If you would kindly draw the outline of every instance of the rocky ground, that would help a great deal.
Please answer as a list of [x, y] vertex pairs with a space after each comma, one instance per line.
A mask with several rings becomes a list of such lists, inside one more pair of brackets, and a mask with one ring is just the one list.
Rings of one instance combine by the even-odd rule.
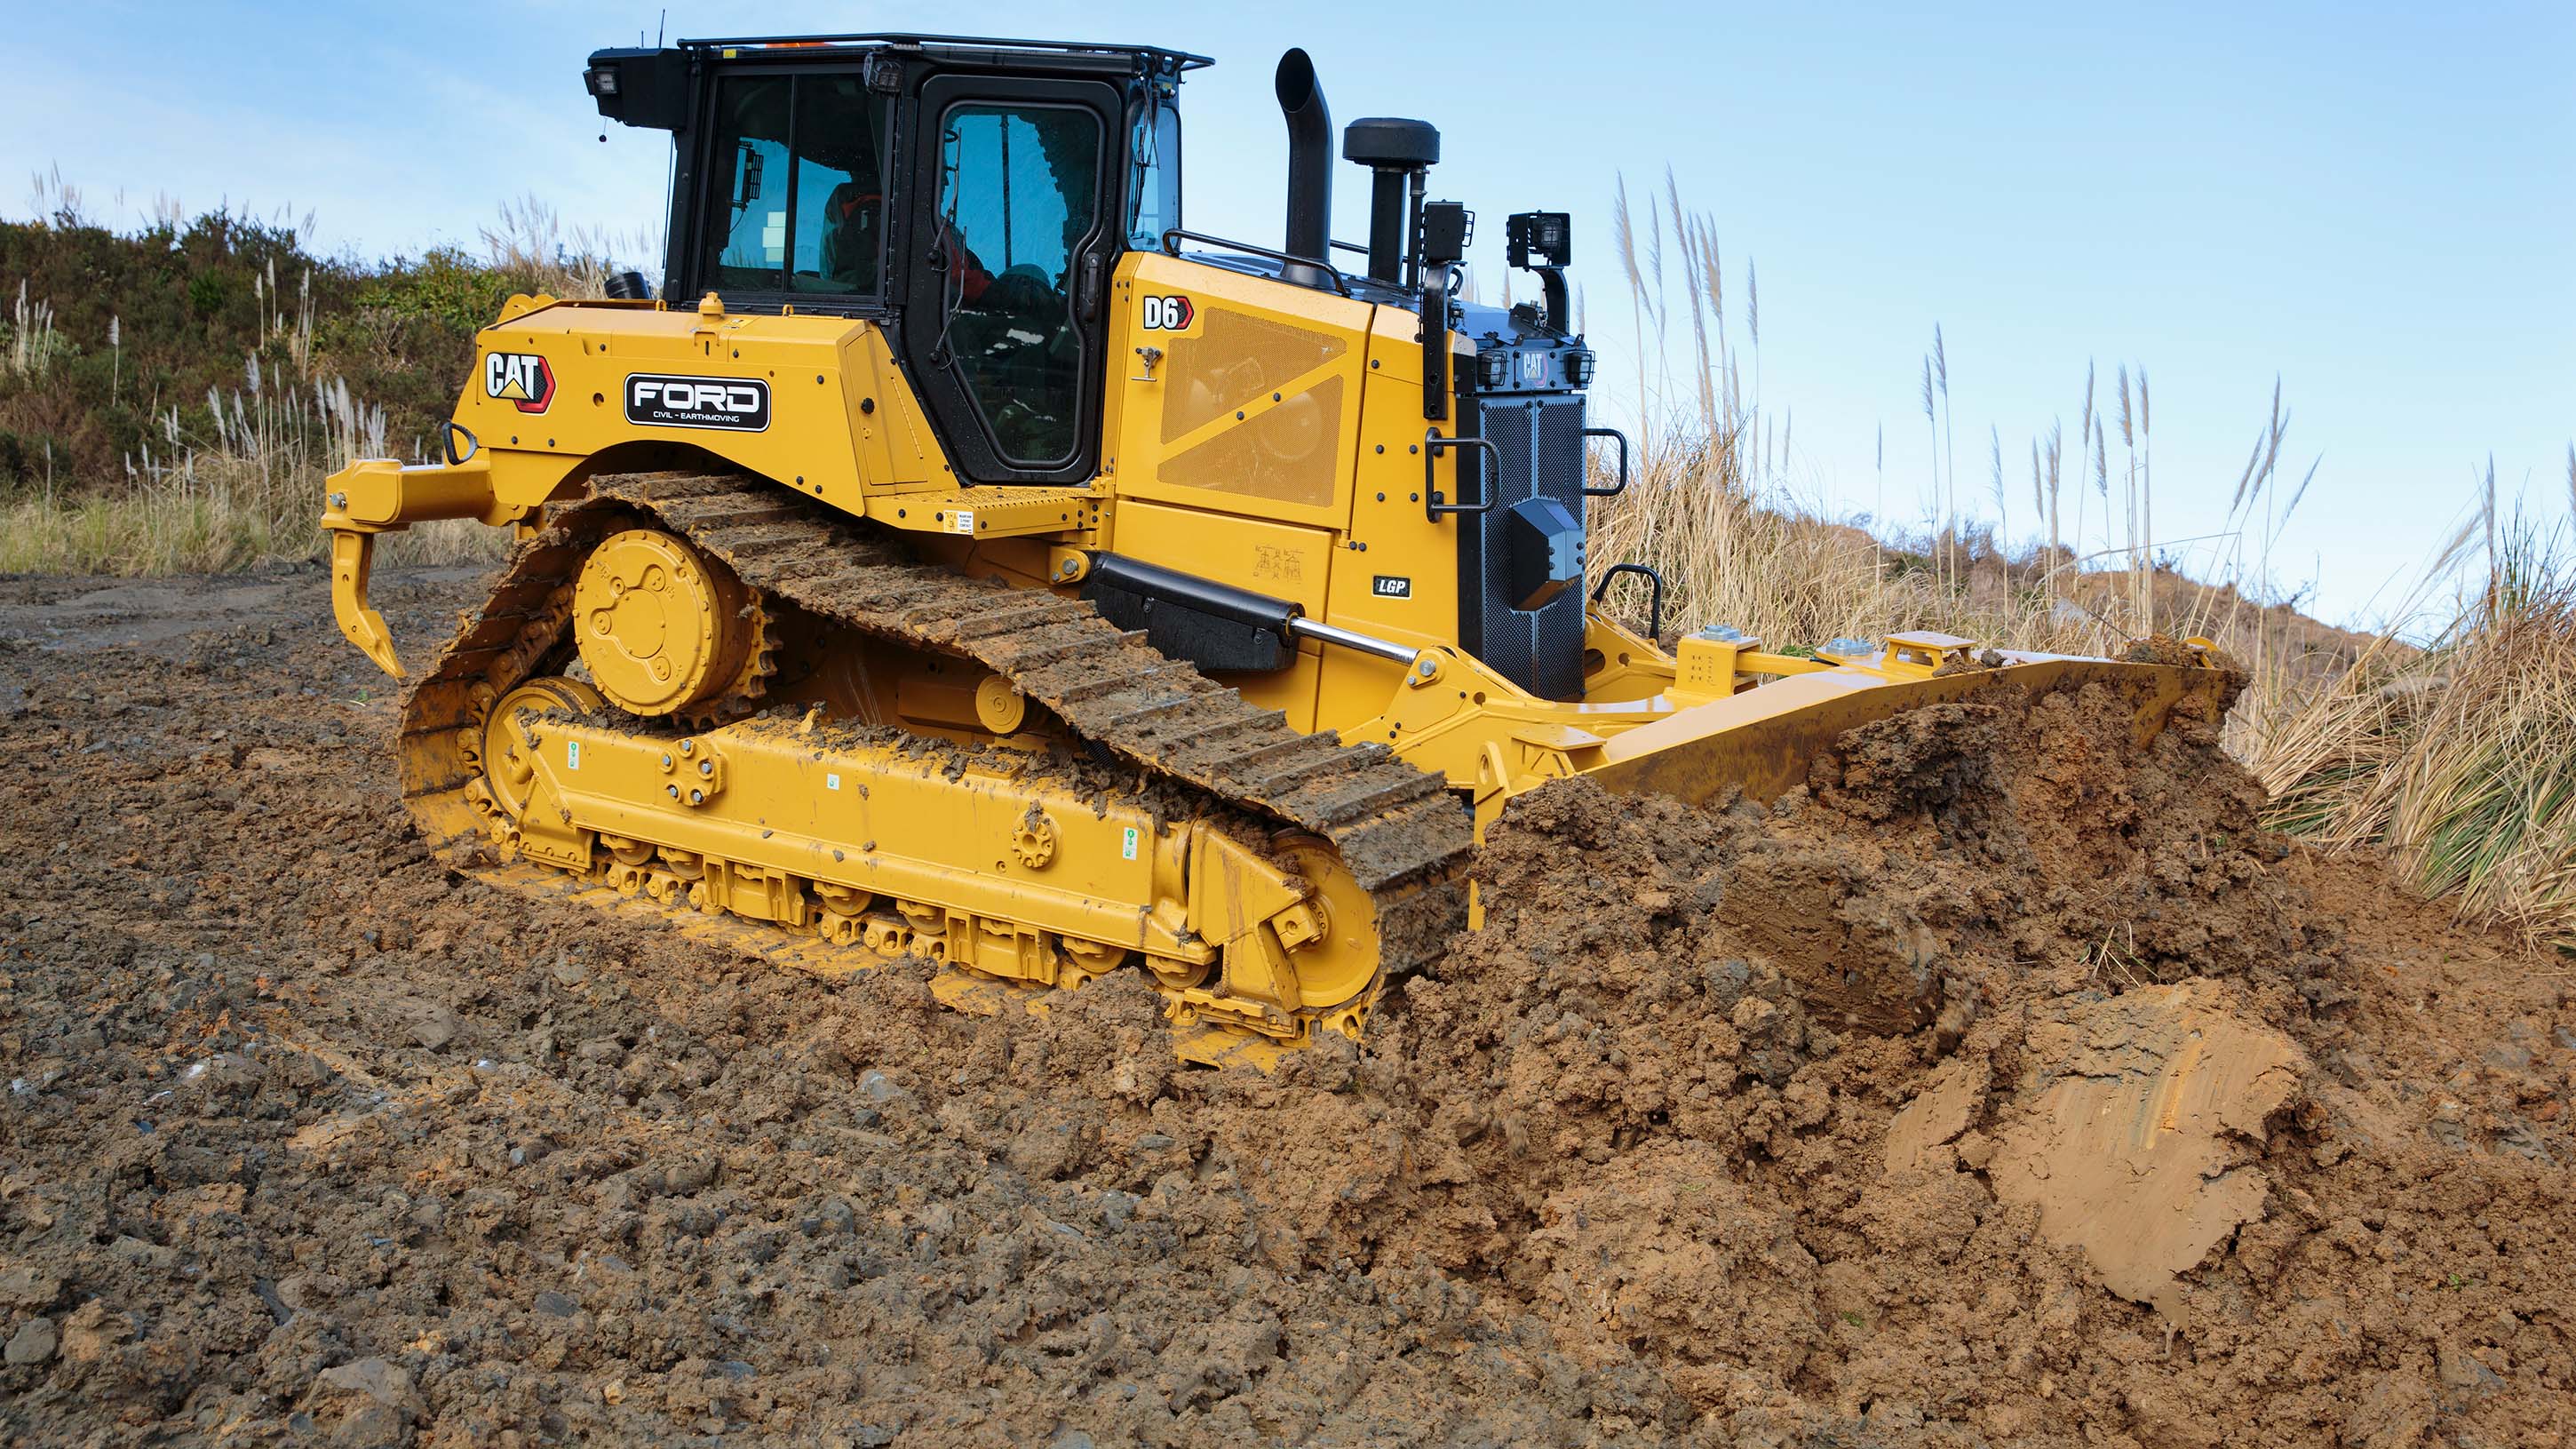
[[[2220, 758], [2204, 721], [2131, 752], [2103, 700], [2059, 694], [2025, 720], [1957, 708], [1856, 732], [1782, 808], [1696, 811], [1566, 785], [1522, 801], [1479, 861], [1490, 927], [1394, 994], [1365, 1048], [1314, 1052], [1276, 1077], [1177, 1068], [1143, 985], [1111, 982], [1043, 1017], [979, 1020], [939, 1010], [910, 965], [825, 983], [628, 916], [504, 894], [440, 868], [402, 824], [386, 754], [392, 691], [332, 629], [318, 570], [193, 581], [0, 580], [0, 1340], [0, 1437], [10, 1443], [1619, 1444], [2557, 1444], [2576, 1420], [2575, 979], [2392, 894], [2370, 862], [2325, 862], [2254, 828], [2254, 785]], [[399, 638], [420, 652], [480, 590], [455, 572], [381, 576], [376, 592]]]

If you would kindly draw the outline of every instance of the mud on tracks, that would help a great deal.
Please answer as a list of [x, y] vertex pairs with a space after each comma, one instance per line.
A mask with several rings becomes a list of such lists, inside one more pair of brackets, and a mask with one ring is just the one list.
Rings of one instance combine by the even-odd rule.
[[[2562, 976], [2392, 898], [2368, 866], [2324, 864], [2255, 830], [2252, 787], [2185, 731], [2134, 757], [2074, 695], [2024, 721], [1920, 716], [1853, 742], [1782, 808], [1694, 810], [1558, 786], [1517, 804], [1478, 866], [1493, 923], [1394, 994], [1366, 1048], [1309, 1054], [1276, 1078], [1174, 1067], [1142, 984], [1109, 984], [1040, 1019], [981, 1021], [937, 1010], [913, 967], [818, 983], [593, 910], [501, 896], [443, 870], [403, 827], [387, 761], [391, 693], [330, 627], [322, 574], [283, 575], [284, 601], [226, 614], [183, 587], [86, 611], [82, 647], [50, 650], [42, 615], [96, 590], [0, 581], [0, 737], [29, 768], [0, 777], [0, 1051], [11, 1063], [0, 1131], [0, 1425], [15, 1441], [1036, 1443], [2208, 1443], [2546, 1443], [2571, 1416], [2568, 1097], [2576, 1034]], [[2173, 1188], [2192, 1229], [2106, 1264], [2083, 1168], [2106, 1156]], [[391, 573], [377, 587], [400, 638], [433, 638], [481, 586]], [[2193, 1035], [2232, 1041], [2233, 1076], [2191, 1062]], [[2089, 1135], [2102, 1105], [2157, 1132]]]

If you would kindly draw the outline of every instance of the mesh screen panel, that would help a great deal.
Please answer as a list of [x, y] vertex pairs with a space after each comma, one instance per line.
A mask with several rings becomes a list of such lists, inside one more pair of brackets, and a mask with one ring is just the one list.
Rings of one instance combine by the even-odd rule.
[[1230, 427], [1194, 447], [1164, 460], [1158, 473], [1163, 482], [1303, 505], [1324, 506], [1332, 501], [1337, 463], [1335, 443], [1341, 428], [1343, 379], [1335, 376], [1249, 420]]
[[1341, 356], [1347, 348], [1339, 337], [1216, 308], [1204, 307], [1198, 335], [1175, 338], [1167, 345], [1162, 441], [1166, 444], [1273, 391], [1281, 391], [1294, 379]]

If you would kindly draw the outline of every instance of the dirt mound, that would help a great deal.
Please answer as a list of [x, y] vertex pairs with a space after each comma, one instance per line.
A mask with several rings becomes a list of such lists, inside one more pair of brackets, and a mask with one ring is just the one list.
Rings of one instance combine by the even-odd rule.
[[[0, 582], [0, 742], [45, 768], [0, 776], [0, 1343], [0, 1432], [14, 1442], [1105, 1444], [1286, 1443], [2547, 1442], [2576, 1411], [2566, 1112], [2576, 1033], [2564, 979], [2389, 897], [2369, 867], [2321, 863], [2254, 830], [2251, 788], [2193, 728], [2132, 751], [2104, 701], [2058, 696], [2027, 721], [1954, 710], [1860, 732], [1781, 808], [1696, 811], [1567, 784], [1518, 802], [1481, 860], [1490, 927], [1396, 993], [1366, 1048], [1314, 1052], [1274, 1078], [1172, 1065], [1150, 991], [1115, 977], [1038, 1016], [980, 1020], [937, 1009], [913, 966], [816, 981], [635, 917], [501, 895], [442, 870], [402, 828], [386, 762], [387, 690], [333, 634], [318, 572], [282, 577], [289, 603], [229, 614], [177, 584], [99, 596]], [[378, 582], [398, 634], [427, 638], [473, 589], [394, 573]]]
[[[2259, 1425], [2264, 1442], [2396, 1442], [2435, 1422], [2509, 1440], [2576, 1414], [2569, 1329], [2551, 1298], [2576, 1287], [2576, 1256], [2552, 1220], [2569, 1202], [2564, 993], [2544, 979], [2426, 1013], [2422, 962], [2353, 950], [2343, 916], [2368, 890], [2255, 829], [2256, 790], [2200, 721], [2134, 749], [2123, 705], [2098, 688], [2049, 696], [2025, 717], [1952, 706], [1856, 731], [1777, 807], [1696, 811], [1567, 782], [1515, 803], [1479, 860], [1489, 930], [1458, 942], [1435, 978], [1409, 983], [1386, 1051], [1420, 1099], [1432, 1168], [1342, 1217], [1348, 1238], [1493, 1276], [1585, 1363], [1654, 1362], [1704, 1421], [1751, 1438], [1870, 1425], [1975, 1431], [2001, 1440], [2114, 1432], [2148, 1443], [2215, 1443], [2227, 1425]], [[2530, 1043], [2553, 1030], [2557, 1077], [2535, 1081]]]

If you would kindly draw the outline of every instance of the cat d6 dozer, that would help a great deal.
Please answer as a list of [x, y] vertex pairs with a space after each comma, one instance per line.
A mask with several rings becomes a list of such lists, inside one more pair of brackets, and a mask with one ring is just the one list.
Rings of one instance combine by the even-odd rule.
[[1180, 83], [1208, 59], [1163, 48], [904, 35], [718, 39], [592, 54], [583, 79], [603, 116], [673, 137], [668, 245], [658, 289], [624, 272], [598, 301], [515, 296], [477, 340], [477, 364], [430, 465], [360, 460], [327, 481], [335, 614], [346, 636], [391, 674], [406, 675], [367, 592], [373, 540], [421, 520], [475, 518], [518, 539], [487, 602], [404, 690], [398, 757], [406, 803], [431, 843], [459, 867], [729, 934], [780, 962], [829, 972], [924, 957], [940, 1000], [980, 1012], [1037, 1007], [1114, 971], [1140, 970], [1160, 993], [1184, 1060], [1265, 1064], [1327, 1032], [1359, 1037], [1386, 982], [1431, 960], [1471, 916], [1466, 862], [1509, 798], [1565, 776], [1693, 800], [1780, 795], [1842, 731], [1935, 701], [2014, 699], [2097, 679], [2127, 693], [2143, 739], [2188, 699], [2221, 699], [2216, 668], [1993, 654], [1935, 632], [1782, 651], [1723, 627], [1661, 643], [1595, 607], [1601, 587], [1644, 567], [1587, 557], [1586, 507], [1628, 486], [1629, 442], [1586, 416], [1595, 363], [1568, 309], [1569, 216], [1532, 210], [1506, 220], [1508, 263], [1536, 274], [1535, 300], [1499, 309], [1461, 297], [1473, 214], [1425, 194], [1442, 138], [1422, 120], [1363, 118], [1338, 139], [1373, 182], [1365, 246], [1333, 240], [1328, 218], [1334, 132], [1309, 57], [1289, 51], [1274, 81], [1290, 137], [1285, 239], [1275, 249], [1189, 230], [1182, 211]]

